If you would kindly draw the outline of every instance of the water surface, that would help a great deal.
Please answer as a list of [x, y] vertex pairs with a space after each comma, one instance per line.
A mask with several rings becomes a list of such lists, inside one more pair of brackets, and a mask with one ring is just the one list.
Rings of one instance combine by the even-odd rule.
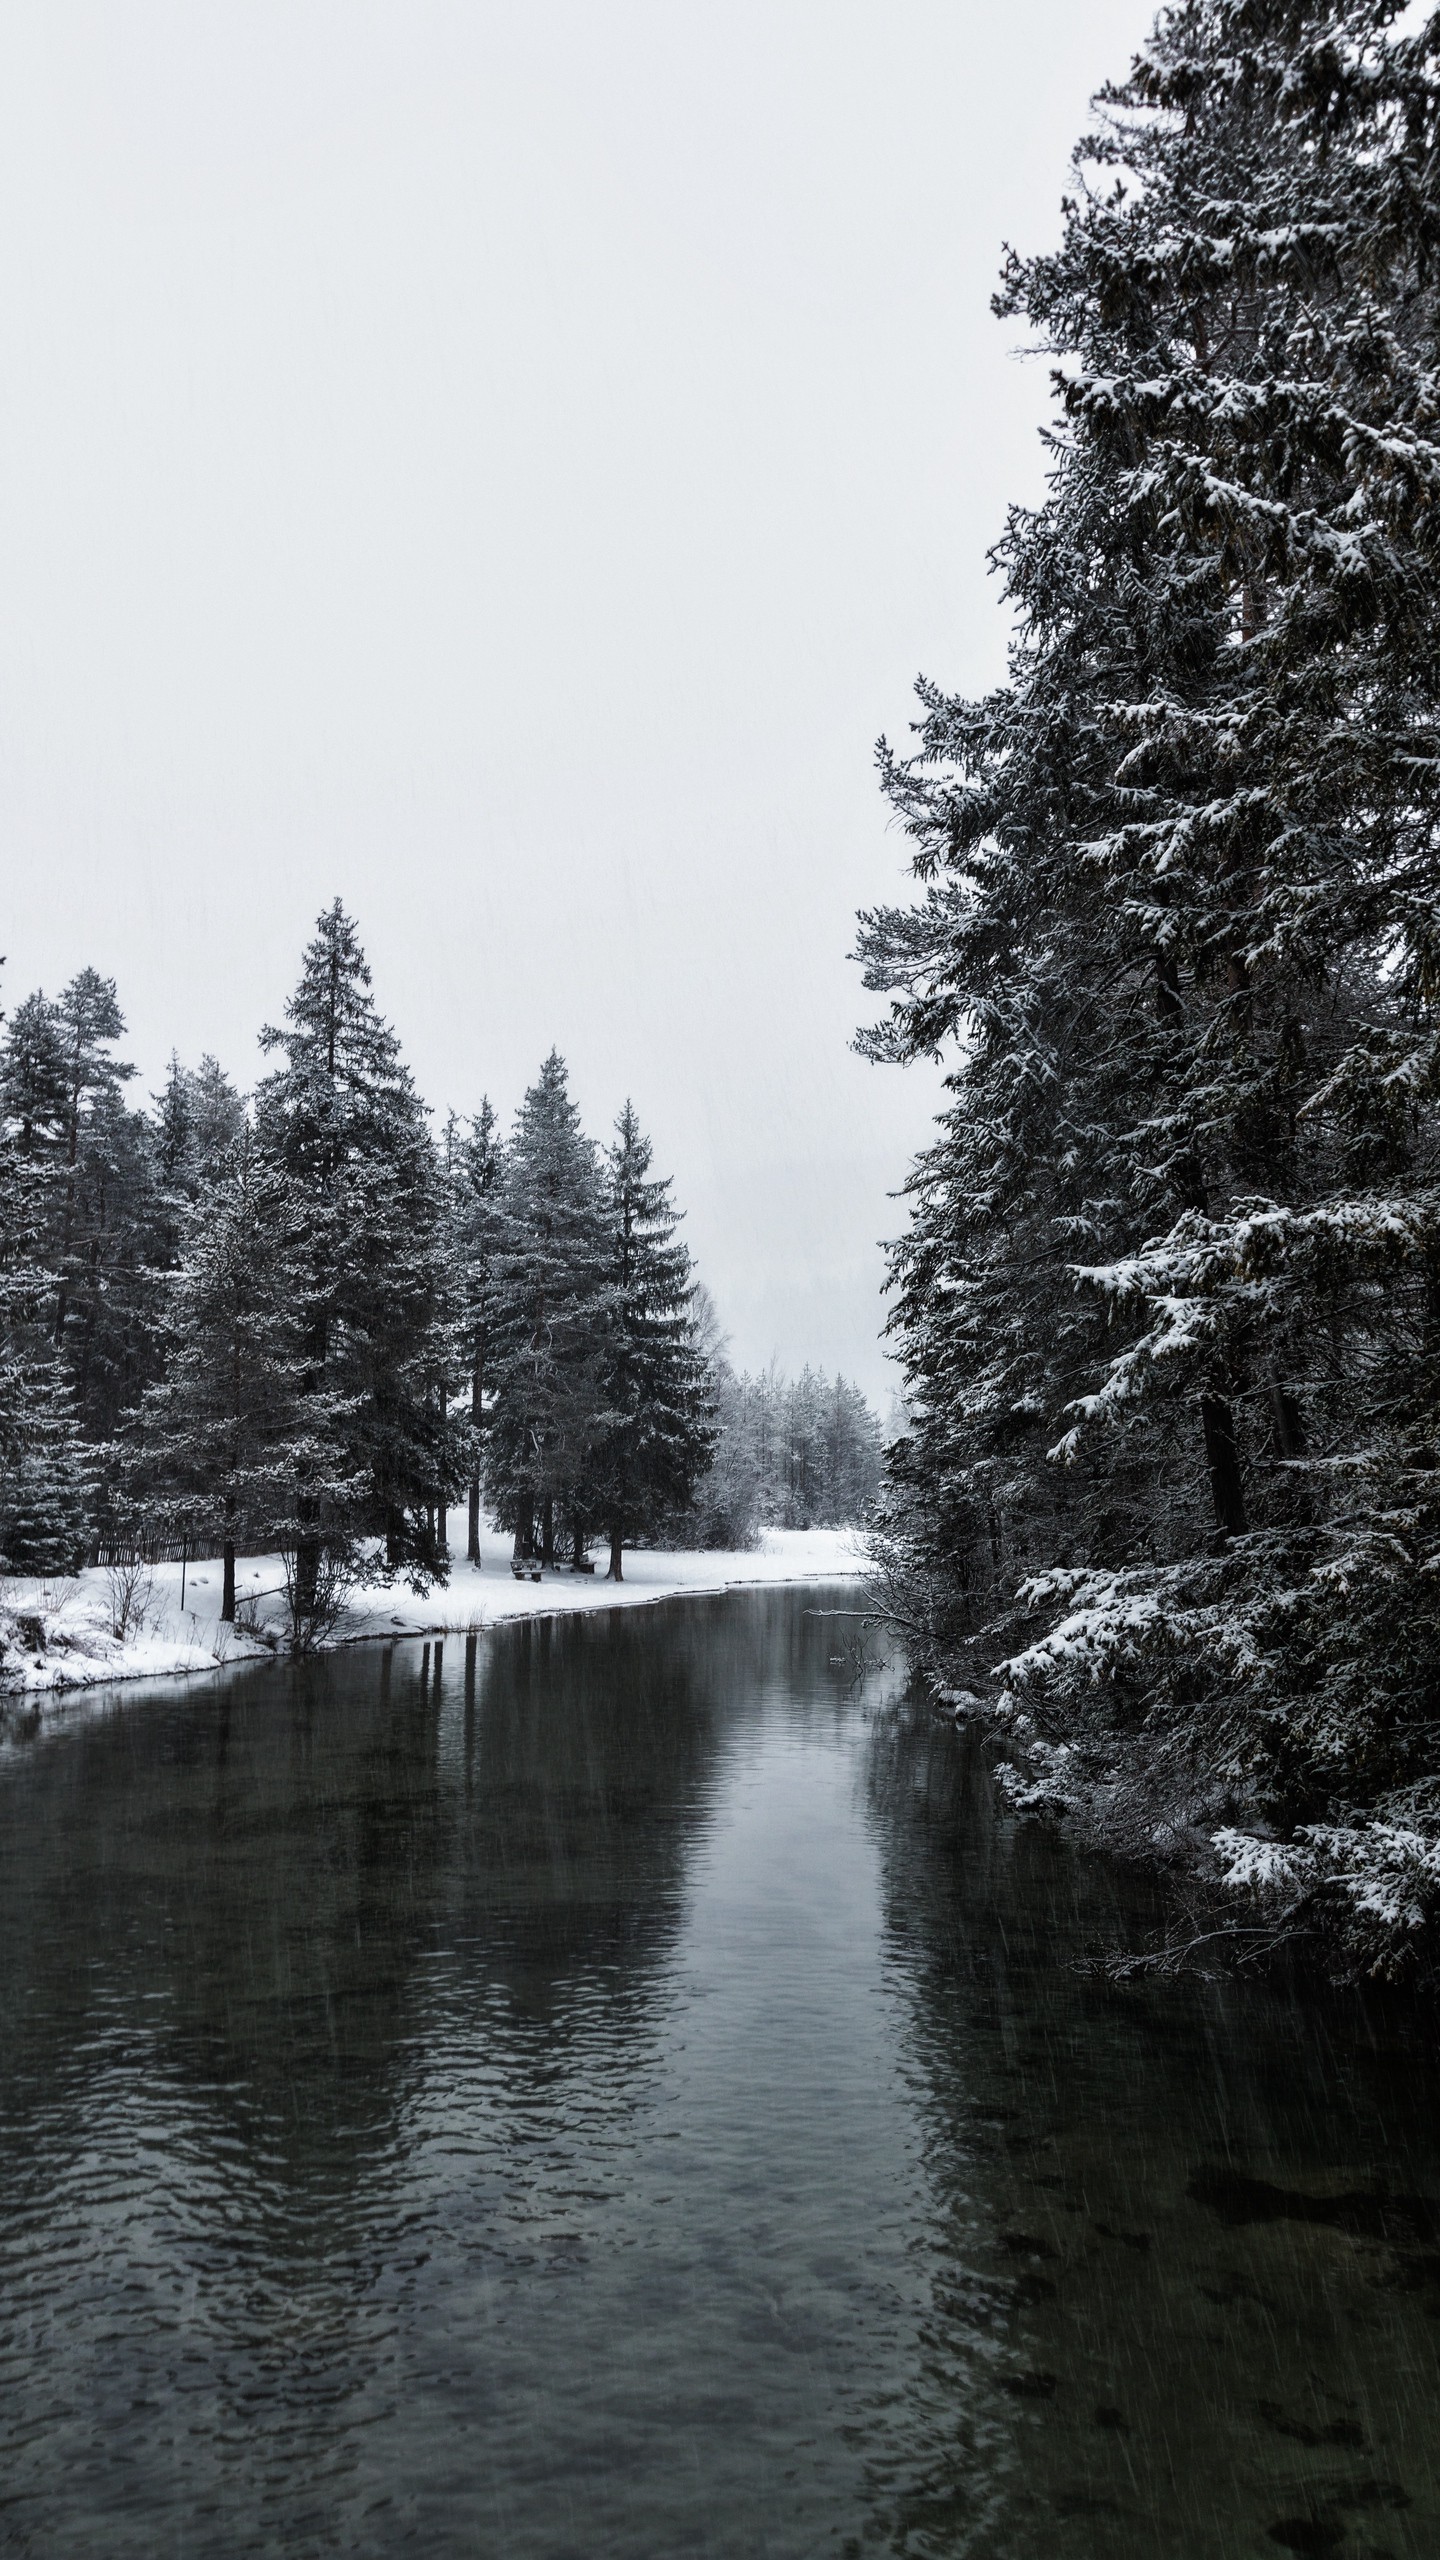
[[994, 1819], [985, 1775], [946, 1731], [897, 1721], [898, 1663], [856, 1677], [837, 1594], [771, 1592], [501, 1631], [433, 1658], [413, 1643], [88, 1705], [0, 1756], [0, 2549], [61, 2560], [142, 2555], [497, 2554], [519, 2560], [680, 2560], [680, 2555], [965, 2554], [976, 2560], [1226, 2560], [1283, 2550], [1431, 2560], [1440, 2547], [1440, 2089], [1415, 2036], [1364, 2007], [1224, 1984], [1106, 1984], [1075, 1959], [1146, 1922], [1102, 1868]]

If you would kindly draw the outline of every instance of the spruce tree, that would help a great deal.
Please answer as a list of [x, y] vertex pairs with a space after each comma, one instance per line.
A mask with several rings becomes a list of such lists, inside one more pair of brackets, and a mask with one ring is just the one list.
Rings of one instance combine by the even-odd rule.
[[157, 1271], [166, 1259], [166, 1239], [150, 1123], [126, 1107], [123, 1088], [134, 1070], [111, 1054], [125, 1027], [113, 981], [88, 968], [79, 972], [53, 1004], [37, 993], [16, 1010], [0, 1063], [0, 1094], [19, 1148], [41, 1173], [46, 1207], [42, 1255], [50, 1271], [51, 1337], [75, 1391], [76, 1411], [84, 1438], [95, 1447], [107, 1442], [156, 1369]]
[[864, 1521], [879, 1495], [883, 1461], [883, 1438], [878, 1420], [861, 1390], [837, 1372], [833, 1381], [822, 1378], [821, 1412], [818, 1418], [818, 1482], [815, 1515], [817, 1525], [834, 1526], [857, 1524]]
[[72, 1391], [59, 1361], [37, 1353], [21, 1357], [16, 1385], [19, 1422], [0, 1461], [0, 1572], [63, 1577], [77, 1572], [86, 1559], [92, 1540], [92, 1468], [79, 1433]]
[[158, 1175], [163, 1185], [177, 1195], [194, 1201], [207, 1181], [228, 1168], [247, 1131], [245, 1109], [241, 1096], [216, 1060], [207, 1053], [196, 1070], [187, 1070], [172, 1051], [163, 1092], [154, 1098], [154, 1148]]
[[[0, 1126], [0, 1572], [70, 1573], [81, 1563], [92, 1539], [92, 1471], [80, 1440], [67, 1380], [57, 1368], [50, 1339], [51, 1274], [44, 1258], [50, 1201], [43, 1164], [36, 1159], [34, 1115], [27, 1123], [22, 1089], [7, 1080]], [[7, 1065], [15, 1054], [15, 1043], [7, 1043]]]
[[[38, 992], [16, 1009], [0, 1055], [0, 1096], [12, 1142], [30, 1171], [29, 1206], [39, 1225], [31, 1261], [44, 1271], [49, 1310], [44, 1332], [65, 1373], [59, 1384], [37, 1370], [37, 1428], [62, 1473], [71, 1468], [70, 1441], [77, 1427], [93, 1453], [102, 1450], [156, 1368], [157, 1262], [163, 1257], [149, 1125], [125, 1106], [122, 1089], [132, 1071], [111, 1052], [124, 1027], [112, 981], [82, 969], [53, 1004]], [[97, 1490], [104, 1510], [103, 1467], [93, 1455], [73, 1462], [79, 1473], [72, 1515], [89, 1517]], [[30, 1340], [26, 1358], [40, 1359], [39, 1342]]]
[[191, 1190], [194, 1178], [194, 1133], [190, 1078], [172, 1049], [164, 1089], [154, 1100], [155, 1154], [157, 1170], [163, 1184], [175, 1190]]
[[172, 1051], [163, 1091], [152, 1099], [151, 1144], [157, 1200], [153, 1250], [160, 1268], [176, 1267], [184, 1249], [190, 1211], [207, 1189], [232, 1171], [248, 1127], [242, 1098], [212, 1056], [206, 1055], [197, 1071], [187, 1070]]
[[[374, 1006], [370, 972], [353, 923], [338, 900], [319, 918], [283, 1028], [264, 1031], [261, 1044], [284, 1059], [256, 1094], [256, 1142], [292, 1186], [303, 1228], [299, 1249], [307, 1327], [305, 1389], [321, 1412], [349, 1411], [345, 1476], [364, 1483], [347, 1521], [350, 1534], [383, 1536], [388, 1562], [421, 1586], [446, 1572], [439, 1527], [440, 1509], [461, 1482], [445, 1408], [452, 1321], [443, 1175], [395, 1034]], [[322, 1529], [318, 1494], [313, 1532], [302, 1540], [298, 1582], [303, 1607], [315, 1584], [331, 1532]], [[317, 1424], [317, 1447], [327, 1447], [329, 1426]]]
[[495, 1315], [488, 1337], [494, 1400], [487, 1431], [486, 1480], [504, 1525], [513, 1529], [517, 1557], [539, 1553], [546, 1564], [555, 1562], [557, 1529], [568, 1520], [574, 1531], [600, 1404], [599, 1361], [607, 1282], [607, 1240], [599, 1166], [569, 1093], [565, 1061], [552, 1049], [518, 1111], [499, 1190], [499, 1228], [492, 1266]]
[[175, 1231], [155, 1165], [153, 1128], [145, 1114], [129, 1109], [118, 1091], [98, 1091], [83, 1121], [73, 1170], [67, 1168], [64, 1215], [71, 1247], [62, 1265], [66, 1318], [61, 1350], [74, 1385], [85, 1436], [96, 1445], [109, 1442], [160, 1368], [164, 1272], [174, 1261]]
[[212, 1054], [204, 1053], [197, 1068], [187, 1077], [192, 1153], [198, 1181], [202, 1184], [230, 1165], [246, 1131], [245, 1105], [240, 1094]]
[[447, 1154], [461, 1324], [461, 1370], [467, 1387], [470, 1429], [470, 1469], [468, 1485], [467, 1556], [472, 1565], [480, 1565], [481, 1500], [488, 1347], [495, 1318], [495, 1274], [504, 1221], [503, 1191], [504, 1157], [496, 1116], [488, 1097], [483, 1097], [480, 1109], [462, 1135], [457, 1125], [450, 1130]]
[[604, 1201], [608, 1254], [596, 1380], [598, 1414], [588, 1455], [581, 1509], [592, 1512], [608, 1534], [610, 1579], [622, 1580], [624, 1544], [651, 1529], [668, 1512], [686, 1510], [713, 1451], [715, 1438], [707, 1368], [698, 1345], [690, 1255], [676, 1233], [681, 1218], [670, 1200], [671, 1181], [652, 1177], [652, 1146], [627, 1099], [606, 1159]]
[[83, 1144], [92, 1121], [102, 1111], [111, 1133], [115, 1128], [122, 1087], [135, 1070], [110, 1054], [125, 1028], [114, 981], [86, 966], [67, 985], [52, 1009], [61, 1050], [64, 1084], [61, 1124], [57, 1136], [62, 1167], [57, 1245], [58, 1285], [54, 1339], [63, 1344], [72, 1291], [85, 1280], [91, 1240], [84, 1223], [84, 1205], [79, 1198]]
[[1184, 1837], [1236, 1804], [1288, 1834], [1293, 1866], [1358, 1947], [1389, 1963], [1433, 1901], [1368, 1889], [1400, 1837], [1433, 1840], [1437, 1364], [1435, 687], [1437, 396], [1432, 163], [1440, 111], [1437, 26], [1392, 42], [1393, 6], [1199, 0], [1165, 12], [1126, 85], [1109, 92], [1053, 257], [1009, 263], [1000, 308], [1028, 319], [1059, 360], [1049, 498], [1011, 521], [998, 553], [1017, 616], [1010, 684], [978, 705], [925, 689], [919, 755], [882, 759], [885, 788], [913, 839], [924, 904], [864, 921], [868, 981], [894, 999], [873, 1055], [949, 1055], [950, 1106], [910, 1185], [911, 1226], [894, 1254], [895, 1311], [913, 1423], [892, 1459], [892, 1520], [942, 1652], [967, 1644], [980, 1670], [1004, 1653], [999, 1708], [1105, 1791], [1112, 1835]]
[[169, 1286], [163, 1378], [148, 1390], [127, 1434], [127, 1491], [149, 1522], [203, 1550], [212, 1540], [222, 1553], [222, 1621], [234, 1621], [236, 1550], [294, 1546], [312, 1530], [335, 1549], [348, 1541], [350, 1510], [364, 1488], [347, 1470], [348, 1408], [306, 1384], [304, 1220], [288, 1179], [247, 1140], [241, 1141], [228, 1172], [213, 1182], [189, 1214], [182, 1261]]
[[54, 1157], [64, 1148], [68, 1100], [66, 1057], [55, 1007], [37, 990], [17, 1007], [7, 1028], [0, 1058], [0, 1109], [13, 1129], [20, 1152], [28, 1159]]

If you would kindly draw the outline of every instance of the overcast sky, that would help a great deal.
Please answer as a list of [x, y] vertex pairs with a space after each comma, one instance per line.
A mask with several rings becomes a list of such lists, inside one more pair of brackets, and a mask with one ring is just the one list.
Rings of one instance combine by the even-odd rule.
[[741, 1361], [837, 1364], [883, 1394], [879, 1242], [902, 1214], [888, 1197], [925, 1134], [935, 1083], [865, 1066], [846, 1047], [865, 1002], [849, 952], [856, 908], [900, 891], [902, 854], [872, 780], [874, 736], [904, 733], [915, 673], [978, 689], [1002, 670], [1004, 621], [984, 561], [1010, 499], [1037, 494], [1046, 379], [987, 310], [1002, 241], [1048, 242], [1089, 93], [1146, 32], [1147, 0], [173, 0], [7, 0], [0, 39], [0, 999], [59, 985], [85, 961], [116, 977], [144, 1082], [208, 1048], [247, 1086], [317, 909], [338, 893], [359, 918], [381, 1002], [434, 1106], [513, 1105], [554, 1042], [597, 1135], [633, 1093]]

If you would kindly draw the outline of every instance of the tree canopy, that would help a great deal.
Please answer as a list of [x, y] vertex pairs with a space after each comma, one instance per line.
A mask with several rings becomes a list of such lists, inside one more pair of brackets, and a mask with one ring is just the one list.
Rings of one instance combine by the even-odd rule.
[[1027, 324], [1056, 361], [1046, 500], [1012, 514], [995, 556], [1016, 618], [1008, 683], [978, 703], [924, 685], [917, 750], [880, 754], [883, 788], [911, 840], [921, 902], [861, 920], [867, 983], [891, 1002], [861, 1043], [877, 1058], [945, 1057], [948, 1104], [909, 1185], [910, 1222], [892, 1257], [893, 1317], [914, 1418], [892, 1461], [890, 1549], [929, 1642], [1030, 1746], [1053, 1794], [1102, 1814], [1109, 1836], [1219, 1860], [1328, 1927], [1351, 1961], [1395, 1965], [1427, 1940], [1440, 1897], [1437, 1717], [1440, 1250], [1436, 1189], [1437, 439], [1436, 166], [1440, 24], [1399, 39], [1388, 1], [1193, 0], [1164, 12], [1128, 80], [1101, 93], [1053, 255], [1007, 258], [996, 309]]

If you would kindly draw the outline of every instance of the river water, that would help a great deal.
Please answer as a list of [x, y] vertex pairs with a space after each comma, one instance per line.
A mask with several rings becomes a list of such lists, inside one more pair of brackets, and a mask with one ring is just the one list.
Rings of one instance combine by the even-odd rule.
[[901, 1665], [857, 1666], [838, 1593], [766, 1592], [503, 1630], [435, 1656], [415, 1643], [86, 1704], [0, 1754], [0, 2550], [59, 2560], [345, 2554], [608, 2560], [906, 2552], [1007, 2560], [1229, 2560], [1281, 2550], [1431, 2560], [1440, 2549], [1440, 2091], [1413, 2032], [1366, 2009], [1232, 1984], [1110, 1983], [1083, 1959], [1146, 1921], [1102, 1868], [995, 1819], [984, 1769], [947, 1731], [896, 1717]]

